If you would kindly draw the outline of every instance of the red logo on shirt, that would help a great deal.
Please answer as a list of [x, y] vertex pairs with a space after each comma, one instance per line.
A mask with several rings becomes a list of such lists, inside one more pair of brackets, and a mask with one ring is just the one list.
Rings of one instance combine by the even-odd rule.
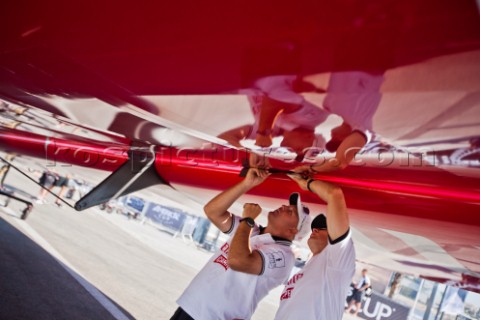
[[[280, 300], [290, 299], [294, 286], [291, 287], [287, 288], [286, 288], [282, 294]], [[303, 277], [303, 273], [297, 273], [288, 281], [287, 286], [294, 284], [300, 279]]]
[[303, 273], [297, 273], [299, 274], [295, 274], [288, 282], [287, 285], [293, 284], [297, 282], [297, 281], [303, 277]]
[[229, 250], [229, 248], [230, 248], [228, 243], [226, 243], [221, 247], [221, 251], [225, 253], [226, 254], [228, 254]]
[[221, 265], [226, 269], [224, 270], [228, 270], [229, 267], [227, 262], [227, 258], [225, 256], [221, 255], [219, 256], [212, 262], [217, 263]]
[[293, 289], [293, 287], [289, 287], [291, 288], [288, 288], [282, 293], [280, 301], [281, 300], [289, 299], [291, 297], [291, 293]]

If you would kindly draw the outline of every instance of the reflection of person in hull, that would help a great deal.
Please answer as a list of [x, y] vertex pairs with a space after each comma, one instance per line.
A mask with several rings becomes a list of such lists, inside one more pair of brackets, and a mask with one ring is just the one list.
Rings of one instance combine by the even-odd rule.
[[326, 215], [320, 214], [311, 223], [312, 234], [308, 240], [308, 245], [313, 255], [302, 269], [289, 280], [280, 297], [280, 304], [275, 319], [311, 319], [338, 320], [343, 318], [344, 304], [350, 282], [355, 271], [355, 250], [351, 235], [348, 212], [342, 190], [337, 186], [323, 181], [311, 179], [306, 179], [296, 174], [290, 176], [302, 189], [310, 191], [327, 203]]
[[[288, 147], [297, 153], [296, 161], [302, 161], [306, 155], [310, 160], [325, 147], [327, 151], [335, 153], [335, 157], [328, 161], [324, 161], [303, 167], [303, 171], [316, 172], [328, 172], [345, 168], [372, 137], [372, 119], [381, 99], [380, 88], [383, 81], [383, 73], [373, 73], [357, 71], [337, 72], [331, 75], [326, 95], [322, 109], [305, 100], [300, 92], [322, 91], [310, 84], [293, 76], [275, 76], [263, 78], [257, 81], [256, 85], [265, 96], [254, 96], [252, 106], [256, 121], [253, 125], [247, 125], [225, 132], [219, 136], [235, 146], [241, 147], [240, 140], [245, 139], [255, 139], [255, 145], [262, 147], [268, 147], [272, 145], [272, 137], [283, 136], [281, 146]], [[325, 146], [323, 136], [315, 133], [315, 128], [323, 123], [330, 114], [335, 114], [343, 118], [343, 123], [331, 130], [331, 139]]]
[[219, 137], [238, 147], [242, 147], [241, 141], [245, 139], [254, 140], [257, 147], [271, 147], [275, 137], [283, 137], [280, 146], [289, 149], [297, 154], [297, 160], [301, 161], [309, 149], [323, 149], [325, 141], [322, 135], [315, 133], [315, 128], [320, 124], [325, 121], [329, 114], [320, 108], [307, 101], [291, 88], [302, 86], [296, 76], [272, 76], [257, 80], [254, 89], [245, 92], [249, 97], [255, 120], [253, 125], [248, 124], [222, 133]]
[[302, 170], [312, 172], [329, 172], [345, 168], [353, 160], [355, 156], [368, 142], [372, 140], [373, 132], [372, 120], [380, 102], [381, 98], [380, 87], [384, 80], [383, 73], [374, 73], [359, 71], [347, 71], [343, 72], [335, 72], [331, 74], [326, 96], [323, 103], [324, 110], [339, 116], [344, 120], [341, 124], [331, 130], [331, 139], [327, 142], [326, 149], [330, 152], [335, 153], [335, 157], [326, 161], [308, 166], [302, 167]]
[[[441, 150], [435, 150], [426, 153], [433, 158], [432, 163], [440, 165], [455, 165], [459, 166], [480, 167], [480, 137], [471, 137], [468, 141], [469, 146], [460, 148]], [[456, 139], [450, 142], [459, 144], [461, 141], [460, 139]]]
[[[261, 208], [258, 204], [248, 203], [244, 205], [242, 217], [231, 214], [228, 210], [238, 198], [256, 186], [264, 182], [268, 175], [265, 170], [249, 169], [245, 179], [213, 198], [205, 207], [205, 212], [209, 219], [214, 224], [223, 232], [233, 236], [217, 251], [192, 281], [177, 302], [180, 306], [171, 319], [250, 319], [260, 300], [267, 295], [269, 291], [286, 281], [294, 264], [294, 256], [290, 246], [294, 238], [300, 240], [308, 231], [309, 222], [308, 209], [301, 204], [299, 193], [294, 193], [290, 196], [288, 204], [282, 206], [268, 214], [268, 223], [265, 228], [256, 224], [254, 220], [261, 213]], [[209, 295], [205, 294], [207, 288]]]

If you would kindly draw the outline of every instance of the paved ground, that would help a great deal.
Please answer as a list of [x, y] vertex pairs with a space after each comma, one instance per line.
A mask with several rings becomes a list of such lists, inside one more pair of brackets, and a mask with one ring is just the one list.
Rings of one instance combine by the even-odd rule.
[[[169, 319], [176, 308], [175, 301], [211, 254], [198, 249], [193, 245], [149, 225], [144, 225], [117, 214], [108, 214], [97, 209], [92, 209], [79, 213], [65, 206], [60, 208], [53, 204], [37, 204], [27, 220], [22, 221], [18, 217], [23, 206], [13, 201], [7, 208], [0, 207], [0, 298], [0, 319]], [[260, 303], [253, 319], [273, 319], [281, 288], [277, 288]], [[32, 194], [36, 194], [39, 188], [24, 181], [19, 176], [11, 185]]]
[[[1, 286], [0, 319], [106, 319], [113, 318], [168, 319], [176, 308], [175, 300], [209, 257], [210, 254], [150, 226], [143, 225], [116, 214], [107, 214], [97, 209], [92, 209], [80, 213], [66, 207], [59, 208], [52, 204], [37, 204], [26, 221], [18, 219], [22, 205], [12, 201], [9, 206], [0, 211], [0, 247], [2, 258], [0, 262]], [[31, 195], [36, 194], [39, 189], [20, 178], [9, 176], [10, 185], [25, 190]], [[267, 319], [272, 317], [275, 307], [267, 303], [259, 308], [258, 318]]]

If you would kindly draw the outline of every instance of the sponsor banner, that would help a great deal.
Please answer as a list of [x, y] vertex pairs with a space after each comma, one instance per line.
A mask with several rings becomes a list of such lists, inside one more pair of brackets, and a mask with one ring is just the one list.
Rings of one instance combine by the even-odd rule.
[[175, 231], [181, 231], [186, 219], [187, 215], [180, 211], [167, 207], [153, 203], [150, 203], [146, 211], [145, 216], [155, 222]]
[[[383, 295], [373, 292], [371, 296], [362, 301], [361, 311], [358, 313], [358, 317], [363, 319], [382, 320], [407, 320], [410, 312], [410, 308], [395, 302], [387, 297]], [[350, 290], [349, 295], [350, 297], [353, 293], [353, 290]]]

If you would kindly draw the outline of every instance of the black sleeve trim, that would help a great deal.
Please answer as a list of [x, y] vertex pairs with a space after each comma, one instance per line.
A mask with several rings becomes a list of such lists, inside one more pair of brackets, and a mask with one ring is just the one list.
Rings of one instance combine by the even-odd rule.
[[233, 231], [235, 224], [235, 219], [236, 221], [235, 215], [232, 215], [232, 223], [229, 229], [225, 232], [222, 233], [229, 235], [227, 234], [229, 234]]
[[265, 271], [265, 258], [262, 252], [258, 250], [254, 250], [256, 251], [260, 254], [262, 261], [262, 268], [260, 273], [259, 274], [259, 275], [263, 275]]
[[328, 235], [329, 243], [333, 245], [342, 241], [347, 237], [349, 232], [350, 232], [350, 227], [343, 235], [334, 240], [333, 241], [330, 237], [330, 235]]

